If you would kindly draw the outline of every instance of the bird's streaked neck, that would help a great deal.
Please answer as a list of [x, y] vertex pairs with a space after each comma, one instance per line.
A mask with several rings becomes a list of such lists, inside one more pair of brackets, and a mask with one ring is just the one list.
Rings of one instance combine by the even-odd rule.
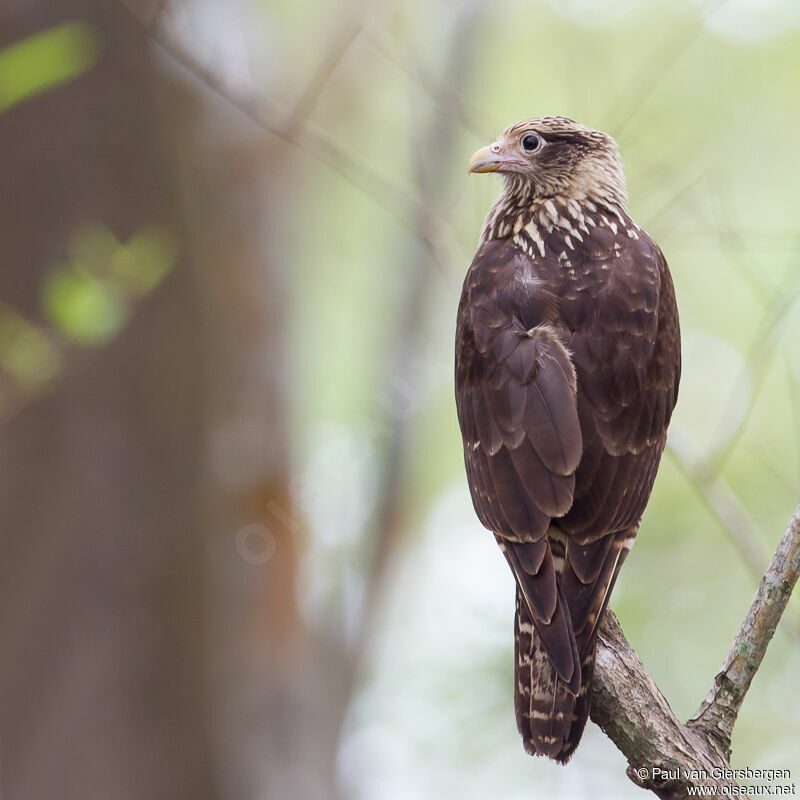
[[504, 187], [488, 214], [481, 233], [480, 243], [493, 238], [509, 238], [526, 225], [542, 226], [549, 231], [555, 228], [561, 228], [569, 232], [586, 226], [587, 215], [599, 214], [623, 220], [626, 215], [627, 197], [624, 175], [615, 160], [606, 164], [602, 162], [574, 177], [567, 188], [550, 192], [538, 190], [527, 176], [517, 173], [504, 174]]

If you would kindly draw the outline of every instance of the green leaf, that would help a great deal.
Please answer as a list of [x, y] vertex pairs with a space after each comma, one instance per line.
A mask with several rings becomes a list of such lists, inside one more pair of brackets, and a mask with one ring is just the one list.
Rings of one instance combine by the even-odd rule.
[[5, 305], [0, 305], [0, 367], [20, 382], [29, 386], [35, 386], [45, 383], [54, 377], [60, 369], [61, 363], [60, 354], [54, 345], [43, 332], [15, 310]]
[[46, 91], [74, 78], [90, 69], [97, 62], [99, 47], [97, 36], [88, 25], [76, 22], [63, 24], [31, 36], [0, 51], [0, 112], [5, 111], [23, 100]]
[[85, 345], [97, 345], [106, 342], [121, 329], [127, 315], [127, 306], [116, 290], [108, 283], [79, 266], [57, 268], [48, 275], [43, 285], [43, 307], [48, 316], [68, 338]]
[[174, 265], [178, 256], [178, 245], [175, 235], [163, 225], [152, 224], [139, 229], [126, 244], [122, 244], [109, 229], [97, 224], [89, 224], [78, 230], [72, 238], [69, 248], [72, 263], [81, 265], [94, 275], [108, 279], [125, 295], [140, 296], [155, 288]]
[[178, 246], [174, 235], [165, 227], [158, 225], [149, 225], [139, 230], [125, 245], [118, 248], [111, 261], [111, 274], [131, 293], [141, 295], [153, 289], [175, 264], [178, 254]]

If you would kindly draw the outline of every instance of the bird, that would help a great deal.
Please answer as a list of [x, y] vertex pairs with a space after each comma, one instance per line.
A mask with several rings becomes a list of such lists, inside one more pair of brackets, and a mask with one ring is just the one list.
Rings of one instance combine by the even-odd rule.
[[661, 248], [628, 214], [626, 181], [617, 144], [611, 136], [562, 116], [543, 116], [516, 123], [469, 159], [468, 173], [500, 173], [504, 184], [481, 229], [478, 248], [464, 281], [456, 322], [455, 395], [470, 493], [478, 520], [494, 535], [516, 581], [514, 699], [516, 721], [526, 751], [566, 765], [581, 740], [589, 714], [598, 629], [618, 575], [638, 531], [666, 442], [667, 429], [678, 395], [681, 365], [679, 318], [672, 278]]

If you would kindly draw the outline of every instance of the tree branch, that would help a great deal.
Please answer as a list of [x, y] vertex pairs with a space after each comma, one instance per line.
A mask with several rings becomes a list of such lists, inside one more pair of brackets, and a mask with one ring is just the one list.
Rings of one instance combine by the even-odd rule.
[[693, 786], [714, 786], [735, 791], [736, 784], [730, 776], [730, 736], [743, 701], [800, 574], [800, 508], [799, 504], [762, 580], [755, 598], [706, 699], [692, 718], [683, 726], [675, 716], [666, 700], [625, 638], [615, 616], [609, 610], [601, 626], [598, 644], [591, 716], [629, 760], [628, 775], [637, 784], [663, 798], [685, 798]]
[[758, 590], [720, 671], [715, 678], [705, 701], [687, 724], [707, 736], [714, 738], [728, 757], [733, 727], [750, 684], [764, 657], [768, 644], [772, 638], [800, 574], [800, 505], [798, 505], [765, 574], [761, 580]]
[[[714, 771], [731, 768], [726, 758], [698, 733], [681, 724], [635, 652], [625, 638], [613, 612], [608, 611], [601, 625], [597, 651], [591, 716], [629, 761], [627, 773], [633, 782], [663, 798], [686, 798], [690, 786], [735, 786], [733, 782], [713, 779]], [[697, 778], [689, 777], [696, 771]]]

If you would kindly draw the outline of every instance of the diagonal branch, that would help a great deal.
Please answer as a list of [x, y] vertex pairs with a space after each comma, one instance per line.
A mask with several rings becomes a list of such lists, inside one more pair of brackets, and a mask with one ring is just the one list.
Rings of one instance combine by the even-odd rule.
[[[613, 107], [606, 127], [620, 140], [631, 122], [687, 51], [691, 49], [699, 39], [703, 31], [703, 23], [714, 13], [724, 6], [728, 0], [709, 0], [700, 10], [700, 16], [668, 41], [662, 49], [657, 49], [651, 56], [648, 68], [637, 70], [634, 83], [625, 93], [623, 102]], [[624, 106], [624, 110], [618, 106]]]
[[[719, 473], [714, 471], [707, 461], [693, 453], [688, 440], [679, 429], [673, 426], [668, 441], [667, 450], [679, 468], [690, 481], [712, 513], [717, 517], [733, 540], [754, 580], [759, 581], [763, 572], [766, 557], [757, 526], [735, 493]], [[795, 641], [800, 641], [800, 620], [796, 614], [790, 614], [784, 618], [784, 628]]]
[[745, 362], [727, 404], [727, 408], [721, 419], [722, 426], [733, 416], [738, 397], [742, 395], [743, 389], [752, 378], [754, 389], [749, 394], [748, 402], [735, 433], [709, 458], [716, 472], [721, 472], [744, 435], [748, 421], [756, 405], [759, 390], [764, 385], [764, 376], [772, 364], [773, 356], [778, 351], [777, 344], [783, 332], [786, 320], [793, 308], [800, 293], [800, 280], [795, 262], [787, 271], [784, 279], [774, 293], [758, 331], [754, 337]]
[[637, 655], [625, 638], [615, 615], [608, 610], [601, 625], [597, 650], [591, 716], [629, 761], [628, 775], [634, 783], [664, 798], [684, 798], [694, 786], [723, 786], [730, 788], [736, 785], [728, 780], [720, 781], [713, 777], [716, 770], [730, 769], [727, 759], [697, 732], [681, 724]]
[[289, 138], [303, 125], [304, 121], [310, 114], [331, 78], [336, 68], [362, 31], [362, 25], [358, 23], [344, 24], [342, 32], [335, 37], [330, 49], [317, 67], [313, 76], [294, 105], [284, 126], [284, 134]]
[[[162, 22], [163, 13], [146, 23], [122, 0], [120, 6], [166, 55], [215, 95], [222, 99], [266, 133], [311, 156], [370, 198], [379, 206], [391, 214], [419, 239], [432, 256], [442, 276], [449, 282], [454, 255], [464, 261], [458, 240], [450, 225], [430, 208], [423, 205], [418, 197], [366, 165], [326, 132], [305, 119], [307, 108], [315, 103], [327, 80], [319, 80], [320, 70], [294, 106], [289, 112], [255, 92], [232, 86], [213, 64], [205, 63], [191, 52]], [[350, 46], [359, 29], [353, 27], [325, 58], [328, 63], [334, 64]], [[424, 230], [420, 230], [417, 222], [423, 215], [430, 221]]]
[[694, 451], [689, 440], [677, 426], [673, 426], [669, 433], [667, 452], [712, 512], [723, 525], [740, 552], [749, 571], [756, 581], [760, 579], [767, 555], [763, 548], [757, 525], [743, 507], [738, 497], [719, 474], [715, 472], [705, 460]]
[[745, 696], [764, 655], [800, 574], [800, 508], [799, 504], [762, 580], [757, 594], [706, 699], [692, 718], [684, 725], [679, 722], [637, 655], [626, 640], [614, 615], [609, 611], [601, 625], [593, 686], [592, 718], [612, 740], [629, 761], [628, 775], [637, 784], [663, 798], [686, 798], [699, 786], [713, 786], [735, 793], [736, 783], [732, 780], [729, 761], [731, 733]]

